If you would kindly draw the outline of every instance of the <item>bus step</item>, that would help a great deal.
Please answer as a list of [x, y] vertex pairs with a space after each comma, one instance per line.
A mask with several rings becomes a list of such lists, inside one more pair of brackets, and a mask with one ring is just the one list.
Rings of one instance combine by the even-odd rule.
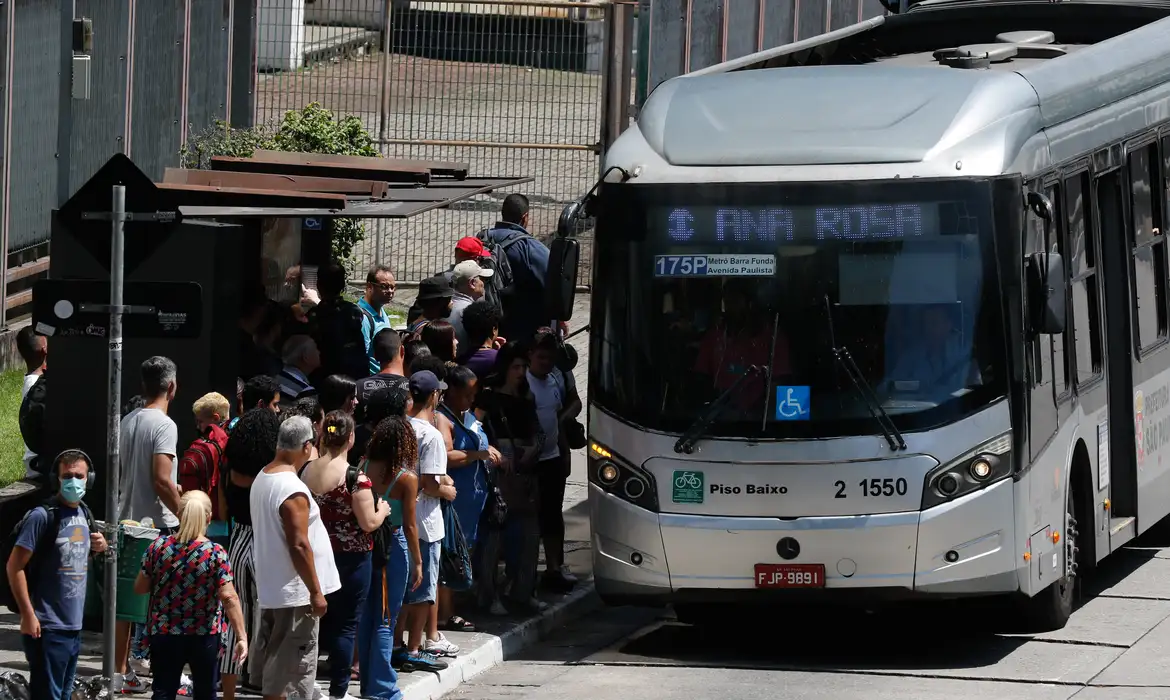
[[1115, 551], [1131, 540], [1136, 536], [1136, 518], [1131, 516], [1127, 517], [1111, 518], [1110, 523], [1110, 550]]

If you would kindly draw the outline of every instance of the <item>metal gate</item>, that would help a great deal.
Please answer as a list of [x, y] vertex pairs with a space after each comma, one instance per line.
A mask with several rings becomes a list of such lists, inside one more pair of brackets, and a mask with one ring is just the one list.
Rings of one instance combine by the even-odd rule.
[[[563, 204], [583, 194], [596, 179], [603, 106], [607, 3], [483, 0], [472, 3], [364, 0], [261, 0], [258, 16], [256, 123], [275, 122], [287, 111], [315, 101], [338, 114], [359, 116], [387, 157], [468, 162], [473, 175], [536, 177], [524, 190], [531, 202], [530, 229], [538, 238], [553, 234]], [[504, 192], [497, 192], [402, 222], [368, 222], [366, 238], [355, 254], [357, 271], [379, 262], [391, 265], [400, 281], [418, 281], [449, 265], [455, 241], [496, 222]], [[588, 265], [582, 265], [581, 280], [588, 280]], [[582, 261], [592, 258], [586, 248]]]

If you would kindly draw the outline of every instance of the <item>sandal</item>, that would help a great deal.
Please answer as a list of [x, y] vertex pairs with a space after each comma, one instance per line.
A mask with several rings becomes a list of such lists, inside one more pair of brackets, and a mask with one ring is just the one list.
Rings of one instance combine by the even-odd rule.
[[443, 631], [462, 632], [475, 632], [476, 629], [474, 624], [459, 616], [455, 615], [447, 620], [442, 627]]

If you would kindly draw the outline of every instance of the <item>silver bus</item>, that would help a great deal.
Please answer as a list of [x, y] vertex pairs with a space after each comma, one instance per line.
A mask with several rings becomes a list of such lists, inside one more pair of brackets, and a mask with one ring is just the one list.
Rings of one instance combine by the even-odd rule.
[[1078, 577], [1170, 512], [1170, 348], [1166, 221], [1170, 203], [1170, 2], [1062, 2], [927, 0], [906, 11], [675, 78], [656, 87], [633, 126], [605, 154], [603, 183], [579, 207], [595, 220], [589, 402], [589, 501], [596, 589], [609, 604], [673, 604], [682, 619], [698, 618], [719, 604], [1001, 597], [1042, 627], [1059, 628], [1070, 616]]

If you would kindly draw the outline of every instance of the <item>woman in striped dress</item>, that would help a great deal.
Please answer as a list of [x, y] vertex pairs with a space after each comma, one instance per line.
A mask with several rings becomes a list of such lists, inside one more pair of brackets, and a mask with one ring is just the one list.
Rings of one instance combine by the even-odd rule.
[[[240, 599], [246, 635], [250, 640], [259, 630], [260, 611], [258, 606], [254, 572], [253, 535], [249, 505], [250, 488], [255, 475], [275, 458], [275, 450], [280, 421], [278, 415], [267, 407], [250, 409], [242, 416], [231, 431], [224, 453], [224, 458], [229, 470], [229, 478], [223, 481], [232, 529], [228, 550], [229, 561], [233, 571], [235, 586]], [[259, 679], [248, 678], [246, 667], [229, 653], [221, 656], [222, 692], [223, 700], [234, 700], [238, 681], [244, 676], [246, 686], [259, 687]], [[234, 628], [229, 626], [224, 635], [224, 649], [234, 649], [237, 640]]]

